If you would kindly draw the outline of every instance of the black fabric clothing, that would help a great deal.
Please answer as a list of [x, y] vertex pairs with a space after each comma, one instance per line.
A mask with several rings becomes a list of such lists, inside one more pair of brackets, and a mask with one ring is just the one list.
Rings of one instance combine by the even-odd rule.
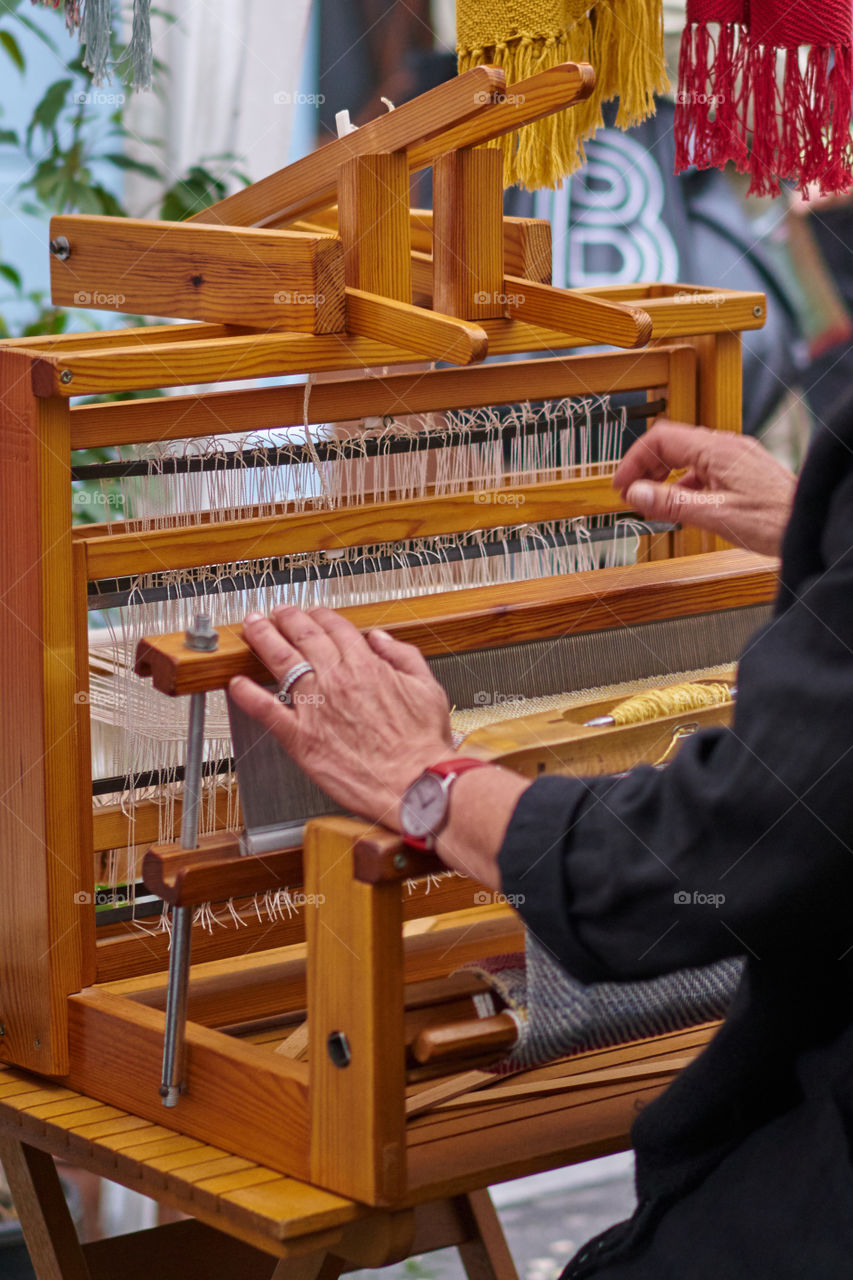
[[794, 1280], [836, 1280], [853, 1275], [853, 400], [814, 441], [801, 477], [784, 546], [781, 584], [773, 619], [753, 637], [741, 659], [734, 726], [697, 733], [663, 773], [642, 766], [621, 779], [540, 778], [521, 796], [498, 857], [505, 893], [517, 896], [525, 923], [573, 975], [586, 982], [635, 979], [745, 954], [746, 970], [729, 1015], [706, 1051], [636, 1120], [632, 1134], [637, 1157], [638, 1214], [580, 1252], [565, 1274], [609, 1280]]

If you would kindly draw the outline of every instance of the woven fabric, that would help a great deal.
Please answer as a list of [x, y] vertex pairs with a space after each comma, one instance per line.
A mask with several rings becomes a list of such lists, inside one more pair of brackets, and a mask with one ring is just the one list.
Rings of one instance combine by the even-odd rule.
[[807, 197], [811, 188], [824, 195], [847, 190], [853, 181], [853, 153], [850, 132], [853, 91], [853, 5], [847, 0], [703, 0], [687, 0], [687, 23], [682, 40], [675, 126], [677, 173], [692, 163], [702, 168], [734, 162], [739, 170], [750, 174], [750, 194], [778, 194], [781, 180], [793, 181]]
[[467, 967], [479, 974], [513, 1014], [519, 1027], [519, 1037], [512, 1053], [493, 1068], [498, 1073], [530, 1068], [569, 1055], [679, 1030], [724, 1016], [740, 980], [744, 960], [734, 958], [699, 968], [682, 970], [653, 979], [623, 983], [611, 982], [585, 985], [572, 978], [528, 932], [525, 953], [499, 956]]
[[583, 142], [603, 126], [602, 103], [619, 97], [618, 127], [629, 128], [654, 112], [654, 94], [668, 89], [663, 48], [662, 0], [457, 0], [457, 53], [460, 72], [482, 64], [498, 65], [505, 71], [508, 86], [563, 62], [591, 62], [597, 75], [594, 94], [566, 111], [551, 114], [494, 144], [504, 151], [504, 185], [519, 183], [531, 189], [559, 186], [564, 177], [584, 162]]

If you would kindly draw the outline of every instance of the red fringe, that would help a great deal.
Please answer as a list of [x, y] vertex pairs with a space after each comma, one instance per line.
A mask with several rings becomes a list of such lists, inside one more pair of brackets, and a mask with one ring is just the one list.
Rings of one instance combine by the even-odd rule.
[[731, 159], [740, 169], [745, 165], [748, 154], [743, 129], [738, 117], [740, 103], [739, 80], [743, 71], [745, 43], [742, 39], [740, 23], [720, 23], [718, 39], [713, 42], [706, 23], [692, 23], [686, 27], [682, 37], [679, 65], [679, 83], [674, 124], [676, 155], [674, 172], [678, 173], [693, 165], [702, 168], [721, 166]]
[[[723, 167], [729, 160], [750, 176], [749, 194], [778, 195], [782, 180], [816, 187], [822, 195], [844, 192], [853, 184], [853, 147], [849, 133], [853, 111], [853, 50], [849, 47], [812, 46], [801, 70], [798, 48], [786, 49], [781, 86], [777, 73], [778, 48], [749, 43], [739, 23], [720, 24], [718, 41], [713, 42], [706, 23], [691, 23], [685, 28], [681, 48], [675, 120], [675, 173], [690, 167]], [[751, 150], [747, 142], [748, 133], [752, 138]]]

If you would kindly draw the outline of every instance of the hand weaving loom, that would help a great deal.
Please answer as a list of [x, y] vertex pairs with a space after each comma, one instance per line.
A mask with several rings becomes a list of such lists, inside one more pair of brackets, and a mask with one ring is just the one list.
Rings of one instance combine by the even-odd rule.
[[[707, 1032], [650, 1041], [588, 1072], [583, 1057], [534, 1072], [504, 1095], [477, 1075], [470, 1096], [453, 1096], [494, 1046], [453, 1036], [452, 1081], [430, 1064], [406, 1056], [421, 1031], [470, 1007], [471, 978], [446, 980], [463, 962], [518, 948], [522, 930], [511, 912], [488, 909], [403, 941], [403, 922], [475, 907], [478, 887], [403, 853], [394, 838], [337, 815], [309, 822], [303, 849], [267, 847], [262, 856], [240, 856], [228, 758], [226, 727], [189, 764], [182, 802], [185, 711], [160, 695], [195, 695], [197, 742], [200, 701], [238, 672], [265, 677], [239, 636], [238, 617], [281, 598], [344, 603], [358, 626], [381, 625], [421, 647], [461, 708], [475, 705], [482, 689], [531, 698], [731, 662], [775, 593], [774, 565], [692, 533], [640, 531], [638, 562], [541, 577], [542, 563], [577, 566], [579, 543], [628, 546], [608, 469], [573, 444], [597, 415], [627, 416], [600, 397], [639, 391], [673, 417], [732, 430], [740, 417], [740, 331], [763, 323], [762, 295], [655, 284], [576, 292], [550, 288], [543, 226], [501, 217], [501, 154], [483, 145], [588, 93], [591, 69], [567, 64], [502, 93], [502, 74], [485, 67], [468, 73], [180, 224], [82, 217], [55, 218], [51, 230], [53, 298], [195, 322], [0, 344], [3, 718], [0, 970], [1, 1058], [192, 1140], [371, 1205], [408, 1205], [624, 1146], [636, 1099], [661, 1087]], [[548, 730], [503, 727], [502, 758], [534, 775], [550, 767], [616, 769], [667, 749], [680, 723], [607, 731], [562, 721]], [[170, 1109], [159, 1098], [170, 938], [165, 930], [95, 910], [96, 859], [117, 858], [131, 882], [146, 845], [169, 840], [182, 816], [185, 848], [159, 846], [148, 858], [146, 880], [184, 923], [173, 943]], [[98, 474], [141, 486], [124, 519], [72, 528], [69, 487], [72, 450], [144, 445]], [[71, 397], [330, 370], [331, 381], [69, 405]], [[90, 743], [111, 718], [115, 729], [140, 730], [121, 777], [93, 778]], [[122, 610], [113, 658], [87, 644], [87, 607]], [[464, 367], [490, 356], [605, 344], [623, 351]], [[408, 173], [433, 166], [434, 212], [409, 210]], [[550, 435], [525, 411], [483, 419], [479, 406], [549, 402]], [[159, 609], [167, 635], [146, 635], [136, 662], [158, 693], [131, 675], [132, 641]], [[307, 1013], [307, 1049], [270, 1052]], [[189, 627], [200, 597], [219, 628], [215, 652], [204, 628]], [[301, 886], [314, 907], [284, 912], [278, 892]], [[224, 906], [208, 929], [190, 923], [192, 908]], [[194, 968], [184, 1007], [181, 969], [191, 932]], [[462, 367], [388, 373], [420, 358]], [[313, 439], [309, 426], [343, 421], [360, 425]], [[292, 425], [303, 430], [297, 445], [274, 434]], [[237, 436], [238, 465], [223, 461]]]

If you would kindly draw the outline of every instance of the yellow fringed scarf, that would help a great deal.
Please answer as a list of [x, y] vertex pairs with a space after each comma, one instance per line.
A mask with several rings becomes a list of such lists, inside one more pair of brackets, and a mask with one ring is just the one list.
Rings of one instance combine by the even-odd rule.
[[620, 102], [616, 125], [626, 129], [654, 113], [653, 94], [668, 90], [663, 49], [662, 0], [457, 0], [457, 51], [459, 72], [484, 64], [496, 65], [505, 70], [508, 86], [563, 62], [590, 62], [596, 71], [596, 86], [592, 96], [569, 109], [543, 118], [498, 142], [504, 153], [504, 185], [519, 183], [528, 188], [555, 187], [584, 161], [583, 142], [602, 126], [602, 103], [619, 96]]

